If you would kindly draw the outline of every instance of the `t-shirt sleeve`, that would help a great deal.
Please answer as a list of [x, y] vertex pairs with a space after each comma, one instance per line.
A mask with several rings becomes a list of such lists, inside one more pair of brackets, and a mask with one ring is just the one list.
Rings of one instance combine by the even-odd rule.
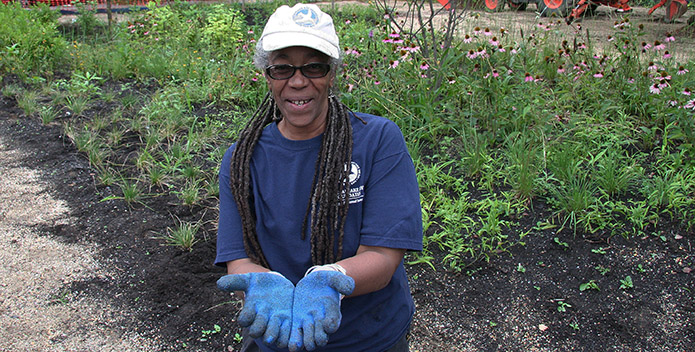
[[363, 207], [363, 215], [360, 244], [364, 245], [406, 249], [418, 251], [422, 250], [422, 216], [419, 190], [413, 161], [408, 152], [402, 133], [395, 123], [387, 123], [377, 146], [370, 173], [365, 185]]
[[219, 214], [217, 240], [217, 253], [214, 265], [225, 266], [226, 262], [234, 260], [248, 257], [244, 249], [241, 220], [230, 186], [230, 165], [231, 157], [234, 147], [233, 145], [226, 152], [220, 167], [219, 178]]

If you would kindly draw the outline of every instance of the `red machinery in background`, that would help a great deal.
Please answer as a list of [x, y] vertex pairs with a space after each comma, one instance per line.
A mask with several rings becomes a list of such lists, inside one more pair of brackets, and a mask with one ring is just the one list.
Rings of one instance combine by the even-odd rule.
[[[575, 2], [575, 0], [484, 0], [485, 7], [490, 11], [495, 12], [500, 11], [504, 8], [505, 4], [509, 4], [510, 8], [518, 11], [525, 10], [528, 4], [536, 4], [541, 16], [552, 16], [565, 17], [568, 24], [584, 15], [592, 13], [601, 5], [615, 8], [619, 12], [629, 12], [633, 10], [628, 4], [629, 0], [579, 0]], [[659, 7], [665, 6], [666, 10], [664, 18], [664, 22], [673, 22], [687, 11], [688, 0], [661, 0], [647, 12], [651, 14]]]

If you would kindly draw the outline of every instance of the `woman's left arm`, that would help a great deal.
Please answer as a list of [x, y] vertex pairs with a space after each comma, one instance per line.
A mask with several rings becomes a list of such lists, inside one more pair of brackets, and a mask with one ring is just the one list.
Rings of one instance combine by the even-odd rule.
[[355, 284], [355, 288], [353, 292], [350, 296], [356, 296], [365, 294], [380, 290], [388, 285], [396, 269], [403, 259], [406, 250], [392, 248], [372, 246], [360, 245], [355, 255], [337, 262], [341, 266], [346, 270], [346, 274], [354, 280]]

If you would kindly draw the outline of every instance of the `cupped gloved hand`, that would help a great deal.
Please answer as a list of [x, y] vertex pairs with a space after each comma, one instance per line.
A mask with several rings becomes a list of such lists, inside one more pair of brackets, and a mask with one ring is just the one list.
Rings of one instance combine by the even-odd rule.
[[306, 350], [311, 351], [318, 347], [327, 345], [328, 335], [337, 331], [341, 321], [340, 303], [341, 295], [350, 295], [354, 289], [354, 281], [351, 277], [336, 271], [313, 271], [297, 283], [295, 290], [292, 312], [292, 327], [288, 346], [290, 351], [299, 351], [303, 346]]
[[230, 292], [237, 291], [245, 291], [244, 305], [238, 317], [239, 324], [243, 327], [248, 327], [250, 336], [256, 338], [263, 337], [263, 341], [268, 344], [274, 344], [281, 349], [287, 347], [290, 334], [293, 299], [295, 286], [291, 282], [279, 273], [272, 272], [260, 273], [235, 274], [223, 276], [216, 282], [219, 289]]

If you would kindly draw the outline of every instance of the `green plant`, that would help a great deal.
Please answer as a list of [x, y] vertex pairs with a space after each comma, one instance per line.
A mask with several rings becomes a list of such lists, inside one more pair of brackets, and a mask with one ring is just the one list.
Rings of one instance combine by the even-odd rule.
[[38, 97], [38, 92], [31, 90], [24, 90], [21, 95], [17, 95], [17, 103], [20, 109], [22, 109], [27, 116], [31, 116], [39, 110], [39, 105], [37, 101]]
[[212, 6], [211, 11], [206, 18], [206, 24], [202, 31], [202, 38], [203, 42], [216, 51], [223, 57], [233, 56], [233, 52], [241, 46], [241, 42], [245, 35], [245, 17], [241, 12], [224, 4], [217, 4]]
[[198, 241], [196, 235], [200, 228], [200, 223], [186, 222], [176, 219], [176, 224], [175, 228], [167, 227], [167, 234], [162, 237], [166, 242], [166, 244], [178, 247], [184, 250], [191, 251], [193, 247]]
[[175, 192], [184, 205], [191, 206], [197, 203], [202, 199], [201, 194], [201, 188], [198, 182], [192, 181], [188, 181], [181, 189], [180, 191], [175, 191]]
[[24, 78], [36, 73], [48, 73], [66, 61], [68, 45], [57, 30], [57, 18], [61, 15], [57, 11], [49, 9], [48, 5], [41, 3], [37, 3], [36, 11], [27, 11], [21, 7], [21, 3], [15, 2], [0, 6], [0, 32], [0, 71], [7, 73], [17, 74]]
[[520, 262], [517, 266], [516, 271], [521, 273], [525, 273], [526, 271], [526, 269]]
[[589, 280], [588, 282], [580, 284], [579, 289], [581, 290], [579, 291], [594, 290], [599, 291], [600, 289], [598, 285], [595, 280]]
[[142, 198], [143, 194], [137, 182], [138, 181], [130, 181], [126, 179], [122, 179], [119, 186], [123, 195], [122, 198], [126, 203], [131, 204], [135, 202], [139, 202]]
[[557, 300], [557, 310], [560, 312], [566, 312], [567, 310], [567, 308], [571, 308], [572, 306], [564, 301], [565, 300]]
[[243, 340], [243, 336], [240, 334], [239, 333], [235, 333], [235, 335], [233, 337], [233, 341], [238, 344], [242, 342]]
[[59, 114], [59, 110], [58, 110], [51, 106], [43, 106], [39, 111], [39, 115], [43, 124], [46, 125], [50, 124], [52, 122], [57, 118]]
[[610, 273], [610, 269], [604, 266], [599, 264], [600, 265], [595, 266], [595, 268], [600, 274], [605, 276], [609, 271]]
[[630, 289], [634, 287], [633, 284], [633, 282], [631, 276], [628, 275], [623, 279], [620, 280], [621, 285], [620, 286], [621, 289]]
[[553, 242], [554, 240], [554, 243], [561, 247], [563, 250], [567, 250], [570, 248], [568, 243], [560, 240], [559, 237], [554, 237]]
[[219, 325], [215, 324], [211, 330], [201, 330], [202, 336], [199, 340], [202, 341], [206, 341], [213, 335], [218, 334], [220, 333], [222, 329]]
[[77, 96], [67, 96], [65, 99], [65, 106], [76, 116], [80, 116], [87, 108], [91, 101], [91, 98], [84, 96], [79, 95]]

